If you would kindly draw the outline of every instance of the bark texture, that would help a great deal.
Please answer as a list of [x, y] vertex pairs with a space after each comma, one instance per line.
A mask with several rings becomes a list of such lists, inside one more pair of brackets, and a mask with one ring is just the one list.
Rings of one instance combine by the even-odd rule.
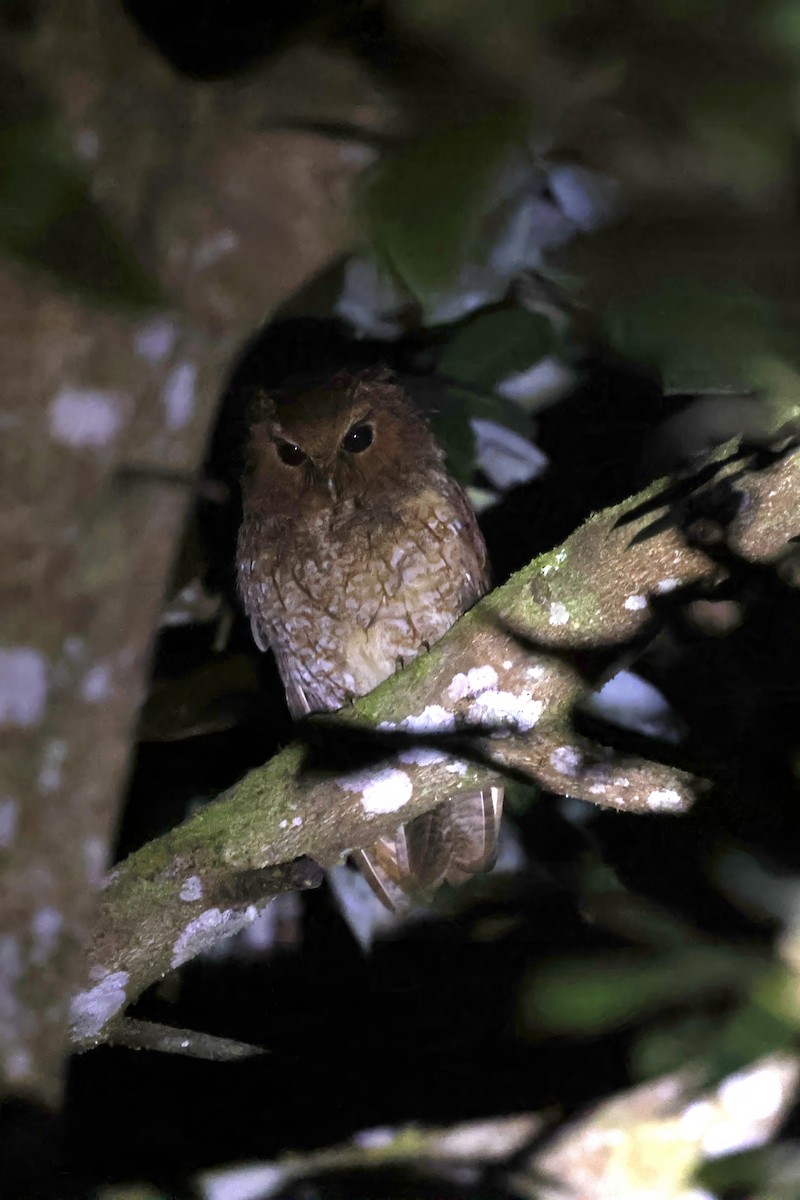
[[150, 49], [116, 4], [80, 0], [43, 6], [35, 27], [2, 47], [29, 84], [47, 96], [62, 123], [61, 131], [87, 167], [93, 194], [165, 295], [163, 308], [144, 317], [107, 310], [58, 288], [51, 278], [10, 261], [0, 262], [0, 335], [4, 367], [2, 554], [4, 629], [0, 651], [0, 734], [5, 752], [0, 809], [0, 1090], [53, 1104], [59, 1096], [67, 1038], [67, 1000], [86, 983], [84, 953], [94, 925], [97, 887], [103, 879], [159, 608], [217, 399], [234, 352], [284, 300], [347, 248], [351, 186], [367, 160], [361, 147], [289, 128], [293, 122], [332, 114], [345, 123], [379, 124], [385, 107], [355, 65], [345, 57], [298, 49], [242, 84], [198, 84], [179, 77]]

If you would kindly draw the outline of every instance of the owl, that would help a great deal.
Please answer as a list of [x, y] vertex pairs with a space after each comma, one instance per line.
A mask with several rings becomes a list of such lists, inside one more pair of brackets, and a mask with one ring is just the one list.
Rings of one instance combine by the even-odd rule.
[[[243, 515], [237, 546], [238, 586], [257, 646], [274, 652], [292, 717], [337, 710], [373, 689], [395, 671], [429, 649], [488, 589], [487, 554], [471, 508], [459, 484], [446, 472], [443, 453], [421, 413], [387, 371], [373, 370], [297, 380], [275, 394], [259, 394], [254, 404], [242, 491]], [[382, 903], [394, 910], [431, 893], [443, 882], [457, 883], [492, 867], [503, 801], [501, 788], [448, 799], [353, 857]]]

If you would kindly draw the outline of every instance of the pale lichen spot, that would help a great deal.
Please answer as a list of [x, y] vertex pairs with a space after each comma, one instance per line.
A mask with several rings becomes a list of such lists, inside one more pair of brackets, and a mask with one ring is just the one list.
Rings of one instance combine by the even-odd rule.
[[56, 948], [58, 941], [58, 936], [63, 928], [64, 918], [58, 910], [50, 906], [44, 906], [35, 913], [31, 921], [32, 945], [30, 959], [32, 964], [38, 966], [42, 965], [49, 959]]
[[87, 128], [83, 128], [76, 133], [75, 142], [75, 146], [78, 156], [86, 162], [95, 162], [99, 154], [100, 148], [100, 138], [95, 130]]
[[459, 759], [452, 759], [445, 768], [446, 773], [462, 776], [466, 775], [470, 765], [466, 761]]
[[796, 1062], [776, 1054], [772, 1059], [731, 1075], [719, 1087], [719, 1098], [727, 1115], [746, 1121], [750, 1126], [772, 1120], [780, 1114], [781, 1110], [793, 1092], [798, 1070]]
[[22, 1082], [31, 1076], [33, 1069], [33, 1061], [30, 1052], [21, 1047], [16, 1047], [4, 1055], [5, 1073], [9, 1082], [16, 1083]]
[[405, 764], [414, 765], [424, 767], [444, 762], [447, 756], [443, 752], [433, 749], [422, 747], [412, 747], [403, 751], [398, 754], [398, 759]]
[[44, 713], [47, 695], [47, 671], [45, 658], [39, 651], [31, 647], [0, 648], [0, 725], [28, 727], [38, 724]]
[[207, 910], [189, 923], [174, 943], [171, 965], [174, 970], [201, 952], [210, 948], [222, 939], [232, 935], [253, 922], [259, 913], [255, 905], [249, 905], [245, 911], [222, 910], [217, 907]]
[[708, 1100], [699, 1100], [689, 1105], [680, 1116], [680, 1133], [682, 1138], [688, 1141], [699, 1142], [704, 1138], [706, 1132], [714, 1120], [717, 1113], [712, 1102]]
[[362, 808], [366, 813], [375, 814], [393, 812], [401, 808], [410, 800], [413, 793], [413, 786], [409, 775], [404, 771], [394, 768], [385, 768], [381, 770], [365, 770], [343, 777], [336, 782], [343, 791], [360, 794]]
[[498, 681], [497, 671], [491, 666], [488, 665], [469, 669], [466, 673], [459, 673], [454, 676], [448, 688], [448, 698], [456, 702], [468, 696], [476, 696], [489, 688], [495, 687]]
[[111, 691], [111, 668], [105, 664], [97, 664], [88, 671], [81, 684], [81, 696], [86, 703], [97, 704], [107, 699]]
[[[278, 1195], [283, 1188], [294, 1176], [293, 1168], [288, 1165], [286, 1169], [269, 1164], [253, 1163], [213, 1169], [205, 1172], [200, 1178], [201, 1188], [197, 1194], [202, 1196], [202, 1200], [250, 1200]], [[298, 1194], [295, 1187], [294, 1194]]]
[[77, 661], [81, 659], [85, 653], [86, 647], [85, 639], [77, 635], [69, 635], [65, 637], [63, 644], [63, 651], [66, 658], [72, 661]]
[[566, 625], [570, 619], [568, 610], [564, 604], [560, 602], [552, 602], [549, 607], [548, 621], [550, 625], [557, 626]]
[[178, 364], [170, 373], [163, 388], [162, 399], [166, 414], [166, 422], [169, 430], [175, 432], [183, 428], [191, 420], [195, 407], [195, 393], [197, 374], [197, 364], [186, 361]]
[[575, 746], [564, 745], [556, 748], [550, 755], [549, 759], [551, 766], [559, 773], [572, 778], [577, 776], [581, 768], [583, 760], [580, 752]]
[[680, 586], [680, 580], [676, 578], [667, 578], [660, 581], [656, 584], [655, 591], [660, 594], [664, 594], [674, 590]]
[[166, 317], [156, 317], [146, 322], [137, 332], [134, 339], [134, 348], [137, 355], [152, 364], [157, 365], [166, 359], [172, 350], [177, 336], [177, 329], [174, 321]]
[[125, 971], [106, 972], [94, 987], [80, 993], [72, 1000], [70, 1008], [73, 1035], [77, 1039], [93, 1038], [99, 1035], [106, 1023], [114, 1017], [124, 1006], [127, 1000], [125, 989], [129, 981], [129, 973]]
[[102, 390], [65, 387], [51, 401], [48, 412], [50, 433], [55, 440], [74, 448], [88, 447], [97, 448], [108, 445], [118, 434], [123, 424], [120, 397], [114, 393]]
[[798, 1080], [798, 1061], [792, 1054], [774, 1054], [731, 1075], [720, 1084], [713, 1104], [713, 1118], [702, 1131], [701, 1148], [707, 1157], [717, 1157], [755, 1148], [770, 1140], [794, 1098]]
[[39, 790], [45, 794], [50, 794], [58, 790], [62, 784], [63, 767], [68, 751], [68, 742], [63, 739], [52, 739], [45, 747], [42, 758], [42, 763], [38, 777]]
[[194, 902], [202, 898], [203, 892], [202, 882], [199, 876], [193, 874], [183, 884], [179, 892], [179, 896], [182, 901], [189, 902]]
[[639, 611], [647, 608], [649, 602], [646, 596], [638, 594], [633, 594], [628, 596], [624, 602], [624, 609], [631, 611]]
[[105, 869], [107, 861], [107, 846], [105, 840], [99, 836], [89, 836], [82, 844], [82, 853], [86, 878], [91, 887], [100, 888], [105, 880]]
[[0, 799], [0, 849], [9, 849], [13, 844], [16, 837], [18, 822], [18, 805], [15, 799], [9, 796], [5, 796]]
[[538, 722], [544, 709], [544, 702], [533, 699], [530, 693], [524, 692], [519, 695], [509, 691], [486, 690], [470, 704], [467, 714], [469, 721], [481, 726], [490, 726], [493, 730], [527, 732]]
[[542, 575], [546, 577], [553, 571], [558, 571], [568, 557], [566, 549], [561, 549], [553, 554], [552, 561], [548, 563], [541, 568]]
[[235, 231], [230, 229], [218, 231], [202, 241], [193, 253], [192, 262], [196, 269], [203, 270], [213, 265], [222, 258], [236, 249], [239, 243], [239, 238]]
[[291, 825], [296, 828], [302, 826], [303, 822], [302, 817], [298, 816], [292, 819]]
[[378, 728], [382, 730], [393, 730], [398, 729], [420, 733], [440, 733], [452, 731], [455, 727], [455, 717], [442, 706], [433, 704], [425, 707], [420, 713], [407, 716], [398, 723], [392, 722], [380, 722]]
[[682, 810], [685, 806], [684, 800], [678, 791], [671, 789], [658, 789], [651, 792], [647, 799], [647, 808], [655, 812], [665, 812]]

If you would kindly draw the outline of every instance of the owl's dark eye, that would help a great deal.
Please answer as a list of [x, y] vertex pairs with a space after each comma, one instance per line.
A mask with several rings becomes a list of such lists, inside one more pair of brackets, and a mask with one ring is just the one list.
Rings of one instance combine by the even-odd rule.
[[359, 453], [365, 450], [372, 444], [374, 435], [373, 427], [367, 423], [362, 423], [353, 426], [344, 437], [341, 444], [343, 449], [351, 453]]
[[288, 465], [295, 467], [300, 465], [306, 461], [307, 455], [303, 452], [299, 446], [285, 441], [277, 442], [277, 453], [281, 460]]

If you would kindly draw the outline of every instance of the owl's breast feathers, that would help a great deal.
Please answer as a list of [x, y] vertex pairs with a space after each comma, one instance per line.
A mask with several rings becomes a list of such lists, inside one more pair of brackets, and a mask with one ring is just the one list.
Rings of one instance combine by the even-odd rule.
[[273, 541], [264, 538], [266, 530], [246, 520], [240, 537], [240, 584], [257, 643], [268, 643], [275, 653], [293, 715], [335, 710], [354, 698], [365, 694], [438, 640], [487, 589], [486, 555], [471, 509], [456, 482], [443, 475], [441, 489], [428, 487], [371, 521], [369, 511], [345, 509], [308, 522]]

